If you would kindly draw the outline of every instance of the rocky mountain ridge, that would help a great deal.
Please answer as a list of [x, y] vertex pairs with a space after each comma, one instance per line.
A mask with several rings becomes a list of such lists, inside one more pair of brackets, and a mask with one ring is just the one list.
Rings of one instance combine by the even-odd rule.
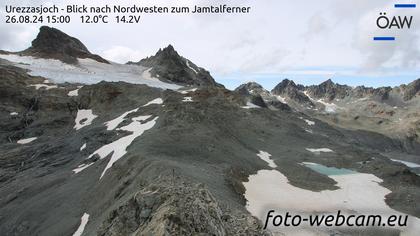
[[146, 67], [152, 68], [151, 72], [153, 76], [158, 77], [158, 78], [180, 84], [192, 86], [211, 86], [224, 87], [220, 84], [216, 83], [214, 79], [211, 76], [209, 72], [204, 69], [197, 66], [192, 62], [185, 58], [179, 55], [172, 45], [170, 45], [167, 47], [159, 50], [154, 56], [148, 57], [137, 62], [129, 62], [126, 64], [135, 65], [140, 65]]
[[[352, 87], [335, 83], [330, 79], [318, 85], [305, 86], [301, 85], [297, 85], [291, 80], [286, 79], [276, 85], [270, 93], [260, 85], [253, 83], [251, 87], [258, 87], [260, 90], [253, 90], [249, 88], [248, 91], [253, 91], [255, 96], [261, 95], [267, 103], [271, 103], [272, 100], [276, 99], [280, 102], [286, 104], [295, 110], [325, 121], [333, 125], [337, 125], [344, 128], [357, 129], [362, 129], [382, 133], [394, 138], [396, 137], [407, 141], [407, 146], [410, 147], [412, 142], [416, 143], [420, 143], [420, 117], [418, 111], [420, 107], [420, 88], [419, 90], [420, 78], [406, 85], [401, 85], [393, 88], [389, 87], [370, 88], [362, 86]], [[246, 84], [238, 87], [235, 91], [244, 90], [249, 87]]]

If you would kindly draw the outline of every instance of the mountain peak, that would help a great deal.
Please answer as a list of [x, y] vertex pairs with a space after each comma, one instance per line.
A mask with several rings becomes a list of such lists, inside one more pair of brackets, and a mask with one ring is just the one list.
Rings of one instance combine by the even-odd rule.
[[159, 77], [161, 80], [173, 82], [179, 84], [191, 85], [196, 86], [214, 86], [223, 87], [223, 86], [215, 82], [211, 76], [209, 72], [204, 69], [199, 67], [193, 63], [189, 60], [179, 55], [173, 46], [170, 43], [167, 47], [158, 50], [158, 51], [154, 56], [148, 57], [139, 61], [135, 63], [129, 61], [129, 64], [133, 64], [140, 65], [146, 67], [152, 68], [151, 72], [153, 76]]
[[321, 85], [335, 85], [335, 83], [331, 80], [333, 79], [329, 79], [320, 84]]
[[245, 84], [243, 84], [236, 88], [235, 91], [243, 95], [250, 95], [254, 93], [256, 94], [260, 94], [264, 92], [265, 92], [264, 88], [259, 84], [255, 82], [248, 82]]
[[303, 86], [299, 85], [296, 85], [294, 81], [286, 78], [276, 86], [275, 87], [272, 91], [272, 93], [277, 94], [281, 94], [285, 92], [287, 90], [302, 90]]
[[261, 89], [263, 88], [262, 85], [261, 85], [258, 83], [254, 81], [249, 81], [251, 82], [248, 82], [245, 84], [244, 85], [251, 88], [261, 88]]
[[156, 54], [155, 56], [168, 56], [177, 57], [181, 57], [175, 49], [170, 43], [168, 46], [162, 49], [159, 49], [159, 50]]
[[77, 58], [89, 58], [103, 63], [107, 63], [109, 62], [97, 55], [92, 54], [82, 42], [76, 38], [72, 37], [61, 31], [55, 28], [46, 26], [42, 26], [36, 38], [32, 42], [32, 46], [24, 51], [23, 50], [23, 54], [32, 56], [45, 58], [56, 59], [60, 60], [66, 63], [77, 63]]

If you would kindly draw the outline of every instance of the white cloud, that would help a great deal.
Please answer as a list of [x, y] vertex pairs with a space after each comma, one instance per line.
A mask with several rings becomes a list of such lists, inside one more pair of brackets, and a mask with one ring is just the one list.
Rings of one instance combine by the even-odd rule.
[[[357, 69], [368, 69], [378, 74], [383, 73], [390, 66], [395, 71], [418, 66], [419, 44], [417, 27], [406, 33], [390, 46], [373, 43], [371, 36], [376, 33], [375, 18], [389, 3], [379, 0], [321, 0], [317, 1], [295, 0], [228, 1], [224, 0], [211, 1], [207, 0], [151, 1], [122, 0], [117, 3], [128, 7], [134, 4], [139, 6], [162, 5], [216, 5], [220, 3], [231, 5], [252, 5], [251, 14], [233, 15], [189, 15], [185, 14], [173, 15], [155, 15], [143, 14], [140, 23], [135, 25], [127, 24], [80, 24], [76, 14], [71, 24], [53, 25], [67, 33], [78, 38], [94, 53], [100, 54], [110, 60], [123, 63], [130, 60], [135, 61], [154, 54], [160, 48], [173, 44], [179, 53], [215, 74], [227, 74], [236, 72], [251, 73], [280, 73], [297, 68], [342, 67], [350, 67]], [[28, 46], [37, 33], [32, 29], [40, 26], [26, 26], [10, 25], [0, 22], [1, 35], [0, 48], [20, 50]], [[74, 0], [72, 4], [100, 5], [105, 3], [99, 0], [84, 1]], [[21, 1], [5, 0], [19, 6]], [[49, 1], [58, 4], [63, 1]], [[417, 9], [412, 13], [416, 17]], [[419, 0], [412, 1], [419, 4]], [[117, 4], [110, 1], [106, 3]]]
[[129, 61], [136, 62], [143, 58], [144, 54], [139, 51], [131, 49], [127, 47], [121, 46], [114, 46], [104, 51], [100, 54], [105, 58], [111, 61], [121, 63], [125, 63]]

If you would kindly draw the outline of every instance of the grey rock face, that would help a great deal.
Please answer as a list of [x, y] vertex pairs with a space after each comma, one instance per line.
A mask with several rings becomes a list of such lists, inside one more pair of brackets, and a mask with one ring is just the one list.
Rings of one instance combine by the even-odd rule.
[[234, 90], [240, 94], [245, 96], [258, 94], [261, 95], [264, 93], [267, 93], [267, 91], [259, 84], [255, 82], [248, 82], [250, 83], [243, 84], [241, 85], [237, 88]]
[[420, 96], [420, 79], [418, 79], [414, 81], [406, 86], [403, 87], [403, 91], [404, 95], [403, 96], [404, 100], [410, 100], [416, 96]]
[[62, 62], [74, 64], [77, 63], [77, 58], [89, 58], [103, 63], [107, 63], [109, 62], [97, 55], [90, 53], [84, 44], [77, 39], [66, 34], [57, 29], [50, 27], [42, 26], [39, 33], [36, 38], [32, 42], [32, 46], [21, 53], [21, 54], [44, 58], [49, 58], [61, 60]]
[[286, 111], [290, 111], [291, 110], [289, 106], [288, 105], [281, 102], [274, 96], [268, 91], [264, 89], [261, 85], [255, 82], [248, 82], [250, 83], [243, 84], [236, 88], [235, 91], [236, 92], [244, 96], [249, 98], [252, 103], [261, 107], [266, 107], [278, 110]]
[[363, 98], [370, 97], [370, 96], [378, 98], [381, 101], [387, 100], [392, 89], [392, 88], [389, 87], [373, 88], [361, 86], [357, 86], [357, 87], [350, 91], [349, 94], [351, 96], [355, 98]]
[[296, 85], [293, 81], [286, 79], [285, 79], [276, 86], [274, 88], [271, 92], [272, 94], [286, 96], [299, 104], [303, 104], [311, 106], [315, 106], [314, 105], [308, 97], [303, 93], [304, 87], [305, 86], [300, 85]]
[[320, 98], [324, 98], [328, 101], [330, 101], [336, 99], [336, 98], [341, 99], [347, 96], [349, 92], [351, 89], [351, 87], [334, 83], [331, 79], [330, 79], [316, 86], [309, 86], [307, 89], [309, 94], [314, 97], [320, 99]]
[[158, 236], [171, 235], [216, 235], [220, 236], [229, 235], [266, 235], [254, 217], [243, 215], [236, 215], [227, 209], [223, 209], [217, 201], [207, 189], [201, 184], [194, 184], [183, 181], [179, 178], [165, 180], [163, 183], [161, 179], [153, 183], [151, 187], [137, 193], [125, 203], [117, 209], [112, 211], [102, 225], [97, 235], [106, 236], [131, 235], [154, 235]]
[[143, 59], [138, 62], [128, 62], [128, 64], [135, 64], [143, 66], [152, 68], [151, 72], [153, 76], [158, 78], [164, 81], [168, 81], [179, 84], [197, 86], [209, 86], [224, 87], [216, 82], [211, 76], [209, 72], [204, 69], [197, 66], [193, 63], [187, 59], [182, 57], [177, 53], [172, 45], [169, 45], [168, 47], [159, 50], [154, 56]]

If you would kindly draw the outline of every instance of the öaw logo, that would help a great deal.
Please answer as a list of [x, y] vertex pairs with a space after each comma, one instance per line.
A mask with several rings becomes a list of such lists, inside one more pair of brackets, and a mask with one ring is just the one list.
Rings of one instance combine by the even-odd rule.
[[[380, 29], [410, 29], [412, 25], [413, 20], [413, 16], [406, 16], [408, 15], [400, 16], [402, 15], [394, 16], [390, 16], [385, 12], [381, 12], [379, 17], [377, 18], [376, 23], [377, 27]], [[396, 40], [396, 36], [378, 36], [373, 38], [373, 40], [378, 41], [392, 41]], [[394, 4], [394, 8], [401, 9], [411, 9], [416, 8], [416, 4]]]

